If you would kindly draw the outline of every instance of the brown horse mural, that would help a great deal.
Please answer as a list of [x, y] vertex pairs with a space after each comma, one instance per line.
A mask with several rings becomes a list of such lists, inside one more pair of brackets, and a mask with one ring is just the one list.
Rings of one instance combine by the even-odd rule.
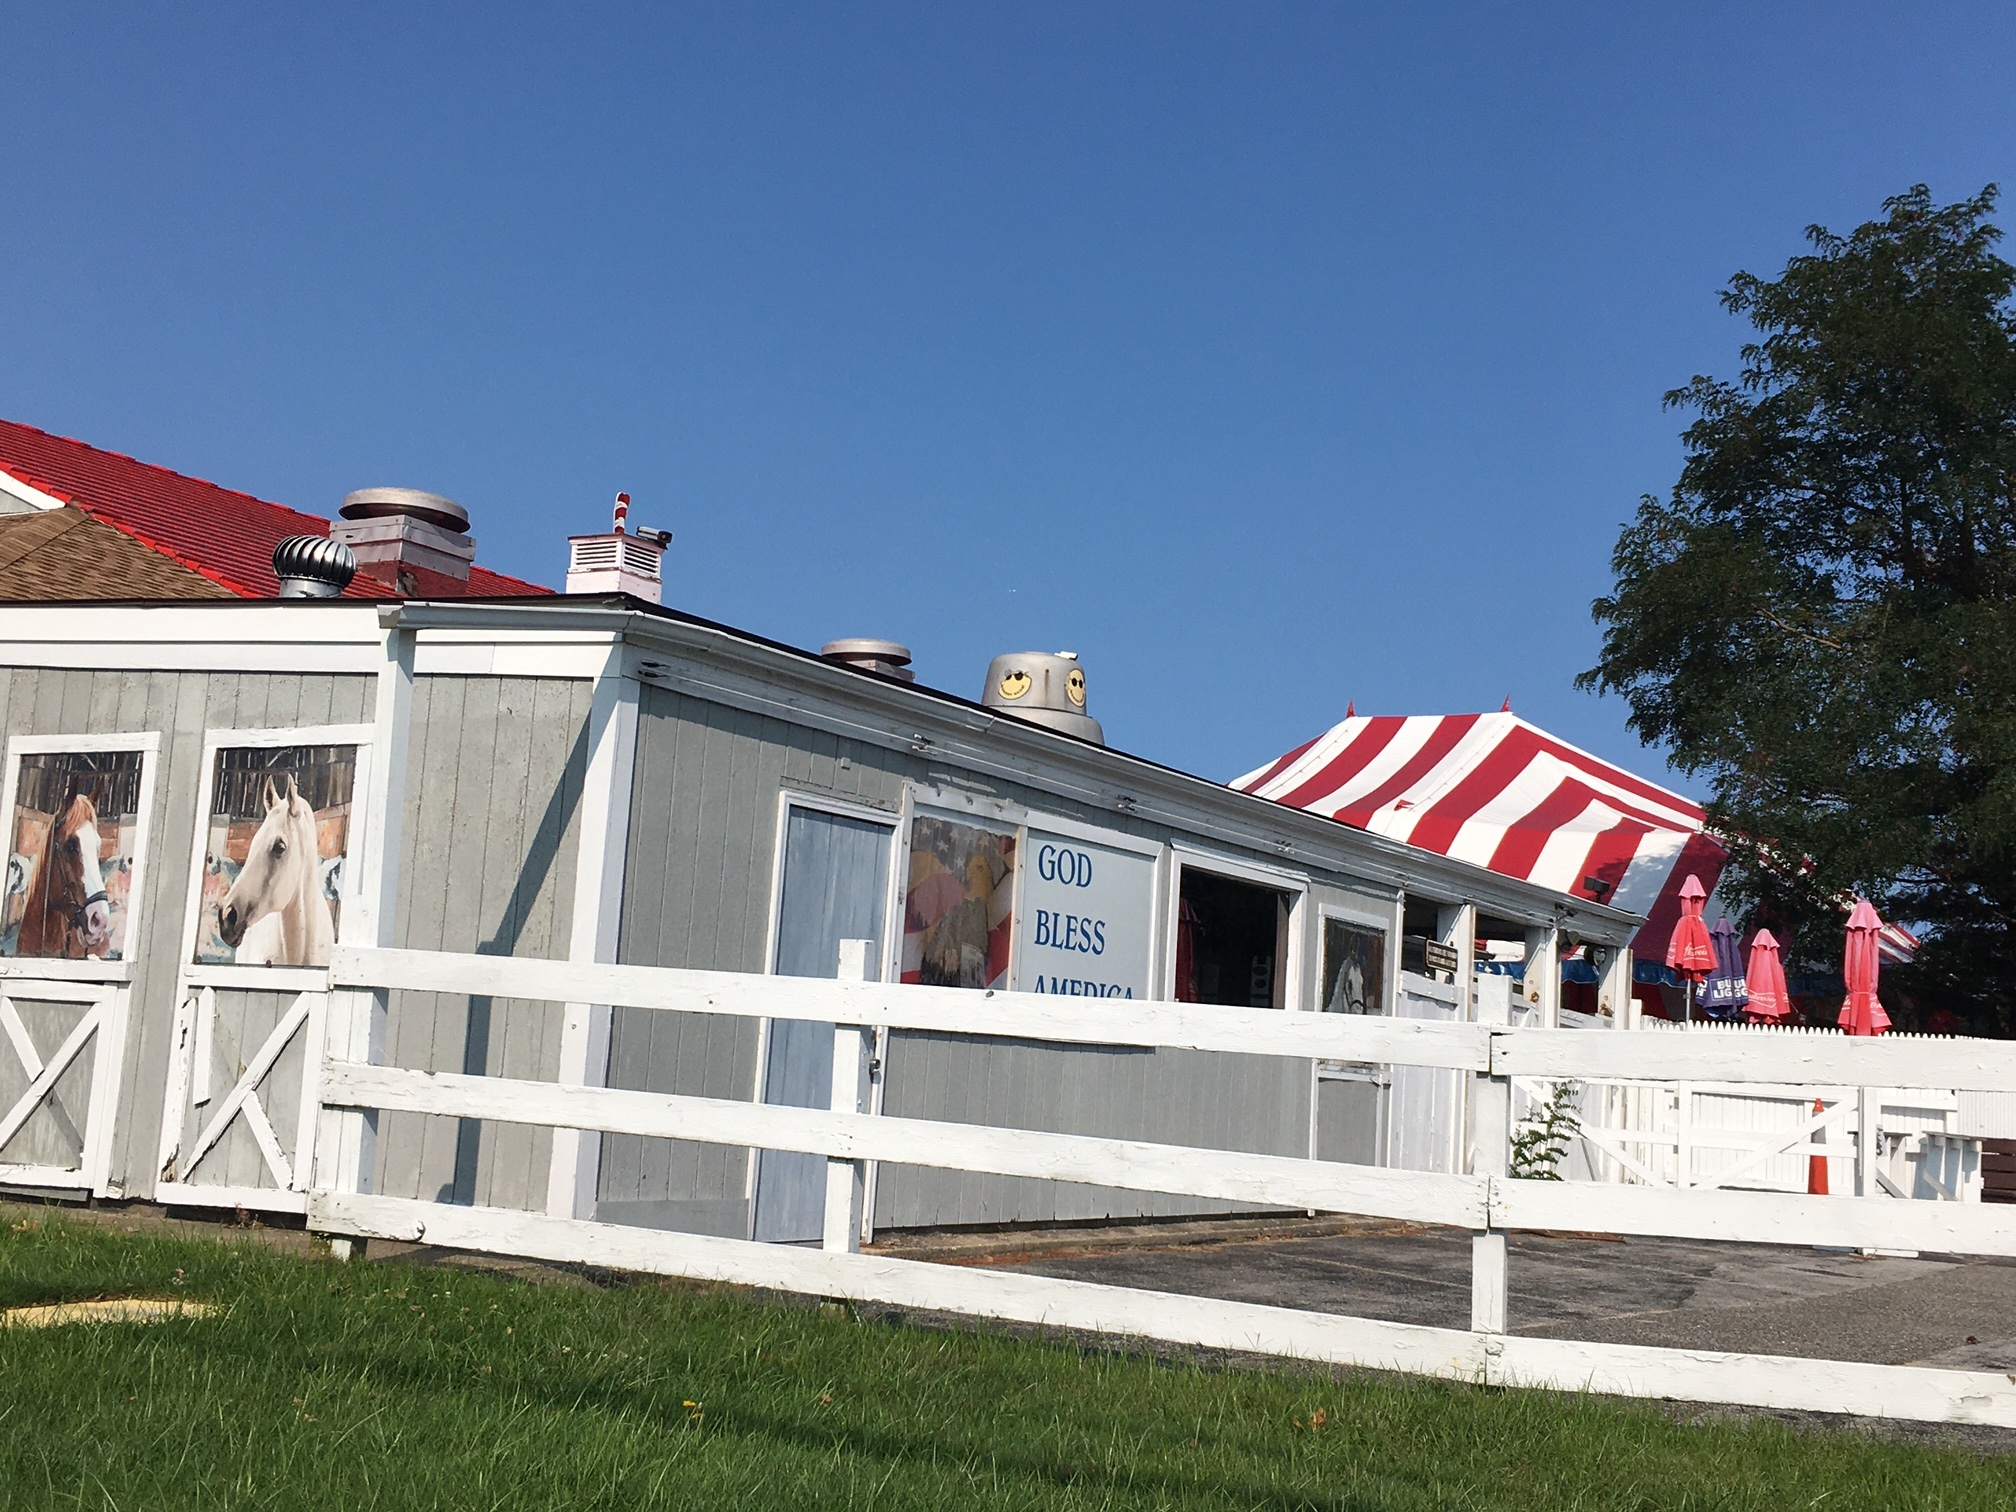
[[28, 957], [80, 959], [104, 952], [111, 936], [111, 911], [100, 863], [102, 845], [96, 807], [88, 794], [76, 793], [52, 821], [40, 863], [34, 869], [18, 937], [17, 954]]

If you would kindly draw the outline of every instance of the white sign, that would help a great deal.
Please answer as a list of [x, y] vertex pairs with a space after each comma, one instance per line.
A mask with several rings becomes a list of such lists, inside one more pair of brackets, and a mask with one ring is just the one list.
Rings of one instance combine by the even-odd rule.
[[1149, 998], [1156, 862], [1151, 855], [1050, 835], [1031, 827], [1023, 859], [1023, 897], [1016, 927], [1013, 982], [1015, 990], [1092, 997]]

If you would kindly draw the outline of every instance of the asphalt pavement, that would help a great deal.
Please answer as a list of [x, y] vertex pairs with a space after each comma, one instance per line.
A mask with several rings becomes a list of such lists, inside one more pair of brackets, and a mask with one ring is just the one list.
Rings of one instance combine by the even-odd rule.
[[[1509, 1244], [1509, 1327], [1515, 1333], [1598, 1341], [2016, 1372], [2016, 1261], [1877, 1256], [1789, 1247], [1530, 1233], [1512, 1235]], [[1005, 1239], [998, 1250], [960, 1255], [963, 1262], [1170, 1292], [1457, 1328], [1469, 1326], [1470, 1237], [1459, 1231], [1393, 1226], [1379, 1232], [1339, 1233], [1103, 1246], [1090, 1234], [1081, 1246], [1030, 1252]]]

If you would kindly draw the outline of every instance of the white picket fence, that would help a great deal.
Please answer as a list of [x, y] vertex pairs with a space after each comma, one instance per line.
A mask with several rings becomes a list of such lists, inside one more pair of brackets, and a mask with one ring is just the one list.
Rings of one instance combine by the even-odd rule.
[[[714, 1280], [990, 1318], [1477, 1382], [2016, 1426], [2016, 1380], [2011, 1375], [1524, 1337], [1506, 1333], [1506, 1230], [1559, 1229], [1698, 1239], [2016, 1256], [2016, 1208], [1716, 1189], [1515, 1180], [1507, 1175], [1514, 1080], [1926, 1086], [1990, 1092], [2016, 1085], [2016, 1043], [1613, 1033], [1096, 1000], [404, 951], [337, 950], [309, 1219], [315, 1230]], [[857, 1253], [863, 1162], [884, 1161], [1456, 1226], [1473, 1234], [1471, 1328], [1438, 1328]], [[1436, 1067], [1468, 1075], [1472, 1170], [1456, 1175], [865, 1114], [865, 1044], [876, 1027], [1075, 1043]], [[608, 1225], [550, 1214], [444, 1205], [362, 1192], [364, 1109], [390, 1110], [810, 1153], [829, 1158], [826, 1248], [811, 1249]], [[835, 1111], [400, 1069], [365, 1063], [388, 989], [477, 994], [650, 1010], [836, 1023]]]
[[[1686, 1187], [1719, 1187], [1807, 1193], [1816, 1157], [1827, 1162], [1827, 1190], [1835, 1194], [1971, 1201], [1980, 1199], [1979, 1137], [2001, 1133], [1997, 1115], [2004, 1104], [2016, 1105], [2016, 1095], [1937, 1088], [1845, 1087], [1808, 1084], [1591, 1080], [1570, 1086], [1577, 1128], [1557, 1168], [1563, 1179]], [[1646, 1032], [1722, 1036], [1840, 1038], [1836, 1029], [1701, 1022], [1685, 1025], [1647, 1020]], [[1514, 1086], [1515, 1125], [1530, 1127], [1539, 1117], [1556, 1084], [1520, 1079]], [[1891, 1034], [1886, 1043], [1953, 1043], [1953, 1037]], [[1607, 1022], [1562, 1013], [1563, 1027], [1609, 1029]], [[1515, 1002], [1512, 1021], [1538, 1021], [1522, 1017]]]

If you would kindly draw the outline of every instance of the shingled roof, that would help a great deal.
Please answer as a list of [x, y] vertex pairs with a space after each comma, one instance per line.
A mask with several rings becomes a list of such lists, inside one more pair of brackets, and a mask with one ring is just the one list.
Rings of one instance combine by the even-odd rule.
[[[19, 423], [0, 420], [0, 472], [53, 501], [58, 501], [232, 595], [247, 598], [274, 598], [279, 586], [271, 562], [273, 548], [288, 535], [328, 535], [329, 520]], [[121, 550], [92, 558], [81, 549], [89, 543], [103, 552], [108, 543], [96, 533], [48, 524], [25, 534], [18, 518], [0, 530], [1, 552], [14, 564], [0, 584], [0, 598], [210, 597], [171, 572], [153, 572]], [[474, 565], [466, 581], [423, 568], [404, 568], [410, 593], [360, 571], [344, 594], [351, 598], [535, 596], [552, 590]], [[136, 591], [143, 584], [160, 592]]]

